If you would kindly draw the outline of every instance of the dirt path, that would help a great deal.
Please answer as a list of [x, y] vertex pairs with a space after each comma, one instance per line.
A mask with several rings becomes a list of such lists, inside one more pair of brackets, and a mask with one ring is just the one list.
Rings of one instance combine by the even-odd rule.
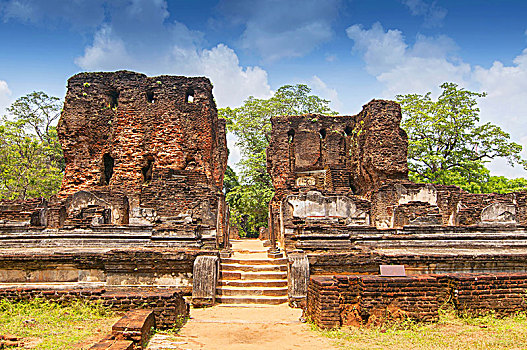
[[[319, 336], [309, 330], [309, 325], [300, 322], [301, 310], [289, 308], [286, 304], [275, 306], [259, 306], [251, 305], [247, 307], [217, 306], [210, 308], [191, 310], [191, 318], [181, 330], [178, 337], [172, 341], [173, 347], [169, 347], [168, 340], [157, 342], [159, 345], [150, 349], [187, 349], [191, 350], [202, 349], [212, 350], [216, 349], [273, 350], [289, 350], [293, 349], [312, 350], [338, 349], [332, 345], [330, 340]], [[152, 343], [156, 343], [155, 338]], [[165, 343], [166, 347], [161, 346]]]

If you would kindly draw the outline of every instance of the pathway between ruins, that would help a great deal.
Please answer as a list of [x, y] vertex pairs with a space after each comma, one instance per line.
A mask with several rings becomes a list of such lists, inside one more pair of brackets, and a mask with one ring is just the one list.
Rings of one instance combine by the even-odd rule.
[[287, 304], [287, 274], [284, 259], [268, 259], [261, 241], [257, 240], [241, 240], [232, 242], [234, 254], [230, 259], [222, 259], [222, 276], [218, 290], [218, 298], [222, 303], [210, 308], [191, 309], [191, 317], [181, 330], [175, 341], [163, 335], [155, 335], [150, 342], [148, 350], [173, 349], [248, 349], [284, 350], [295, 349], [311, 350], [335, 349], [330, 340], [319, 336], [310, 330], [310, 325], [301, 322], [302, 310], [290, 308]]

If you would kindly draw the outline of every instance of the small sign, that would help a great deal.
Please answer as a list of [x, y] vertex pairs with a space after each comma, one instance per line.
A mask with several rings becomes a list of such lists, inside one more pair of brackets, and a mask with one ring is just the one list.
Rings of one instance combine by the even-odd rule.
[[380, 270], [381, 276], [399, 277], [403, 277], [406, 276], [405, 268], [404, 265], [380, 265]]

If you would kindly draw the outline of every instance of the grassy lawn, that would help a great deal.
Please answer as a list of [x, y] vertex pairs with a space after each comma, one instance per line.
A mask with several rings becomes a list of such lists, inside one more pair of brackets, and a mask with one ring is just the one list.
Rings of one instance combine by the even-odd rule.
[[111, 311], [96, 304], [90, 304], [80, 301], [67, 305], [62, 305], [41, 299], [19, 302], [12, 302], [4, 299], [0, 301], [0, 334], [9, 334], [22, 338], [24, 345], [20, 348], [29, 349], [80, 349], [84, 347], [79, 344], [92, 338], [95, 342], [105, 334], [110, 332], [111, 325], [118, 319]]
[[342, 329], [325, 331], [313, 326], [314, 330], [322, 335], [333, 339], [343, 349], [489, 349], [527, 349], [527, 313], [519, 313], [515, 315], [503, 318], [499, 318], [491, 314], [480, 317], [465, 317], [457, 316], [452, 310], [443, 310], [440, 315], [439, 322], [431, 324], [418, 324], [410, 322], [406, 322], [388, 327], [372, 327], [368, 328], [350, 327], [343, 327]]

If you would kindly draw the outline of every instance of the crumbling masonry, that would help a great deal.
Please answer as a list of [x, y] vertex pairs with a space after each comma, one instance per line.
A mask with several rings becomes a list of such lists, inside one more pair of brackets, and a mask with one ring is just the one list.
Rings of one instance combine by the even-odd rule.
[[[274, 116], [266, 163], [276, 193], [270, 203], [269, 234], [289, 258], [289, 299], [306, 307], [307, 313], [321, 326], [331, 327], [351, 323], [368, 323], [388, 311], [433, 320], [445, 295], [451, 295], [460, 310], [465, 307], [479, 310], [498, 309], [506, 312], [527, 309], [522, 297], [527, 273], [527, 191], [504, 194], [470, 194], [454, 186], [411, 183], [408, 178], [406, 133], [400, 128], [401, 110], [396, 102], [373, 99], [355, 116]], [[64, 151], [66, 170], [60, 193], [51, 199], [0, 202], [0, 282], [26, 285], [28, 295], [41, 295], [26, 284], [37, 282], [71, 283], [99, 288], [140, 286], [175, 287], [190, 295], [195, 261], [209, 261], [199, 266], [208, 281], [201, 281], [213, 302], [223, 264], [229, 248], [229, 216], [222, 189], [227, 160], [225, 121], [218, 118], [209, 79], [166, 76], [151, 77], [126, 71], [107, 73], [81, 73], [70, 78], [58, 133]], [[378, 277], [379, 265], [404, 265], [408, 274], [427, 276]], [[496, 294], [479, 292], [481, 288], [496, 290]], [[271, 257], [280, 254], [272, 248]], [[423, 303], [413, 301], [422, 298], [426, 294]]]
[[[288, 255], [303, 256], [309, 261], [310, 279], [307, 296], [306, 313], [320, 327], [369, 324], [408, 317], [418, 320], [437, 320], [439, 307], [448, 299], [460, 311], [509, 313], [527, 309], [524, 299], [527, 264], [527, 191], [504, 194], [470, 194], [454, 186], [411, 183], [408, 179], [407, 156], [407, 136], [400, 127], [401, 111], [397, 102], [373, 100], [356, 116], [336, 116], [310, 115], [273, 117], [270, 145], [267, 151], [267, 165], [276, 192], [270, 204], [270, 232], [278, 241]], [[418, 276], [398, 277], [367, 276], [379, 274], [379, 265], [404, 265], [408, 274]]]
[[[228, 245], [228, 213], [223, 194], [223, 177], [227, 164], [225, 121], [218, 118], [210, 81], [206, 78], [193, 78], [174, 76], [147, 77], [143, 74], [126, 71], [103, 73], [81, 73], [70, 78], [62, 114], [58, 126], [58, 134], [64, 153], [66, 168], [60, 192], [48, 201], [38, 200], [4, 202], [0, 205], [1, 247], [6, 249], [5, 254], [0, 254], [0, 282], [91, 282], [109, 285], [138, 284], [171, 285], [187, 288], [191, 286], [193, 261], [198, 254], [218, 254], [218, 249]], [[22, 246], [25, 250], [11, 251]]]
[[227, 155], [224, 120], [218, 119], [210, 81], [205, 78], [162, 76], [150, 78], [140, 74], [128, 72], [79, 74], [70, 79], [63, 112], [58, 128], [58, 133], [64, 152], [66, 171], [58, 197], [66, 202], [67, 224], [76, 225], [95, 223], [93, 219], [88, 223], [86, 210], [109, 211], [98, 220], [105, 224], [154, 225], [156, 234], [196, 239], [200, 235], [203, 242], [216, 239], [216, 234], [226, 228], [222, 221], [226, 212], [222, 193], [223, 175], [226, 169]]
[[431, 273], [444, 272], [502, 272], [525, 271], [527, 253], [525, 241], [527, 218], [526, 191], [507, 194], [470, 194], [454, 186], [411, 183], [408, 179], [407, 156], [407, 134], [400, 128], [401, 114], [400, 106], [393, 101], [373, 100], [356, 116], [325, 116], [321, 115], [277, 116], [272, 118], [272, 133], [267, 155], [267, 165], [276, 193], [270, 204], [270, 229], [287, 252], [301, 250], [308, 255], [312, 273], [376, 273], [380, 264], [405, 264], [410, 271]]

